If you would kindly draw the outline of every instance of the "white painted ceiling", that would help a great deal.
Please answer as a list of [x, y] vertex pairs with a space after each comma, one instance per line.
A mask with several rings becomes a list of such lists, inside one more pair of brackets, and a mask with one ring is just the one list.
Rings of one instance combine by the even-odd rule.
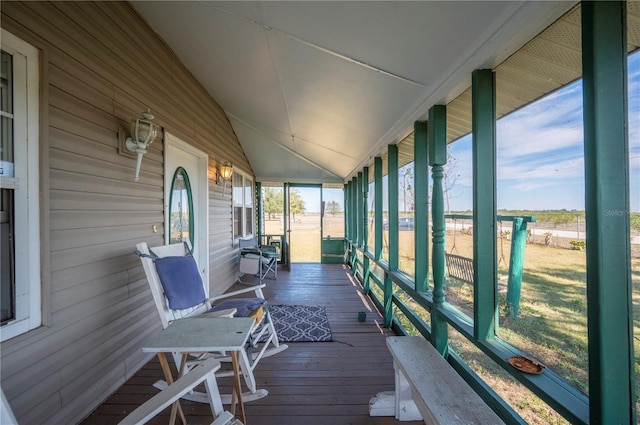
[[345, 181], [383, 152], [388, 144], [397, 143], [411, 133], [415, 119], [424, 119], [431, 105], [448, 103], [469, 87], [473, 69], [495, 67], [567, 11], [576, 2], [505, 1], [329, 2], [279, 2], [139, 1], [131, 4], [173, 50], [195, 77], [220, 105], [228, 116], [258, 181], [275, 182], [335, 183]]

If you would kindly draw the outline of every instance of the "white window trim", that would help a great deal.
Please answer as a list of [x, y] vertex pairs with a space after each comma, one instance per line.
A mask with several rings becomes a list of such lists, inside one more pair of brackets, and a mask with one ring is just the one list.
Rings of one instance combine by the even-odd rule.
[[[242, 225], [243, 235], [234, 235], [234, 240], [254, 235], [256, 226], [255, 219], [255, 210], [256, 206], [255, 193], [255, 182], [252, 176], [238, 168], [234, 168], [232, 172], [239, 174], [245, 179], [250, 181], [252, 189], [251, 194], [252, 205], [254, 209], [254, 216], [251, 221], [252, 229], [245, 229], [244, 227], [246, 223], [245, 210], [246, 212], [246, 205], [244, 195], [244, 191], [245, 189], [243, 180], [242, 193], [243, 193], [242, 206], [242, 212], [240, 222]], [[235, 221], [235, 202], [234, 195], [236, 191], [232, 190], [232, 211], [233, 215], [232, 220]], [[236, 189], [235, 187], [232, 189]]]
[[14, 202], [15, 212], [15, 261], [16, 297], [16, 320], [0, 327], [0, 341], [4, 341], [40, 326], [42, 320], [41, 305], [39, 187], [39, 55], [37, 49], [5, 30], [1, 29], [2, 50], [12, 54], [14, 69], [14, 164], [24, 164], [24, 166], [14, 166], [14, 179], [0, 179], [2, 187], [13, 188], [22, 192], [21, 196], [15, 196]]

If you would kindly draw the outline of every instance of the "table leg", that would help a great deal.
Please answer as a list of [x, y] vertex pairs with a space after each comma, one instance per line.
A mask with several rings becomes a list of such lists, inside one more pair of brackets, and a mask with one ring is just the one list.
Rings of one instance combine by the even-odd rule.
[[[157, 355], [166, 380], [168, 387], [174, 382], [169, 365], [167, 361], [165, 353], [161, 352], [158, 352]], [[180, 404], [178, 399], [172, 406], [172, 408], [169, 425], [175, 425], [176, 413], [179, 413], [181, 419], [183, 424], [187, 425], [187, 422]]]
[[[232, 366], [234, 374], [234, 394], [236, 394], [238, 399], [239, 412], [241, 420], [245, 425], [247, 424], [243, 403], [242, 396], [242, 391], [240, 379], [240, 374], [238, 356], [238, 352], [236, 351], [231, 352], [232, 362]], [[235, 403], [232, 399], [233, 408], [235, 411]]]

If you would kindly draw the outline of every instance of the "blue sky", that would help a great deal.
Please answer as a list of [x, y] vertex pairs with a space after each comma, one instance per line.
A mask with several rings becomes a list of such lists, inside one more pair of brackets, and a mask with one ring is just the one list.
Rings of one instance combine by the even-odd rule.
[[[582, 82], [578, 81], [549, 95], [542, 99], [499, 120], [497, 124], [497, 147], [498, 209], [570, 209], [584, 210], [584, 158], [582, 116]], [[629, 127], [629, 157], [631, 186], [630, 195], [631, 211], [640, 212], [640, 54], [636, 53], [628, 59]], [[451, 210], [467, 210], [472, 208], [472, 165], [471, 138], [470, 134], [450, 145], [449, 151], [457, 160], [456, 172], [461, 175], [450, 193]]]
[[[498, 208], [538, 210], [551, 209], [584, 210], [584, 161], [582, 95], [582, 81], [580, 80], [561, 89], [497, 121], [497, 150]], [[630, 210], [640, 212], [640, 53], [636, 53], [628, 58], [629, 161], [630, 169]], [[472, 210], [472, 165], [471, 134], [449, 145], [449, 152], [457, 159], [456, 173], [460, 175], [449, 195], [451, 211]], [[297, 188], [305, 199], [308, 212], [319, 212], [319, 190]], [[343, 203], [342, 196], [333, 195], [325, 198], [327, 202], [333, 200]]]

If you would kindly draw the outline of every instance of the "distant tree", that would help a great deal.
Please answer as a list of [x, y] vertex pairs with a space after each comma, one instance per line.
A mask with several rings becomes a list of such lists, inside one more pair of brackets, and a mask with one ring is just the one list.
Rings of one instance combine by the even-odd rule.
[[305, 203], [299, 191], [294, 190], [290, 190], [290, 203], [289, 208], [294, 220], [296, 214], [303, 214], [306, 210]]
[[630, 225], [631, 229], [636, 231], [640, 231], [640, 213], [636, 212], [631, 212], [630, 217]]
[[414, 180], [413, 168], [414, 164], [413, 162], [403, 167], [402, 172], [402, 179], [400, 180], [400, 184], [402, 188], [403, 200], [404, 201], [403, 210], [406, 214], [409, 210], [413, 210], [414, 199], [414, 188], [412, 184]]
[[443, 186], [443, 190], [445, 198], [447, 212], [450, 212], [450, 192], [453, 188], [457, 182], [460, 177], [460, 174], [457, 169], [458, 164], [457, 159], [451, 153], [447, 153], [447, 162], [444, 167]]
[[284, 209], [283, 208], [283, 194], [281, 190], [275, 188], [267, 187], [264, 191], [263, 199], [264, 207], [264, 212], [268, 214], [268, 220], [272, 220], [272, 215], [277, 214], [282, 214]]
[[341, 208], [340, 204], [336, 201], [331, 201], [326, 204], [326, 211], [328, 211], [331, 215], [335, 216], [337, 213], [341, 212]]

